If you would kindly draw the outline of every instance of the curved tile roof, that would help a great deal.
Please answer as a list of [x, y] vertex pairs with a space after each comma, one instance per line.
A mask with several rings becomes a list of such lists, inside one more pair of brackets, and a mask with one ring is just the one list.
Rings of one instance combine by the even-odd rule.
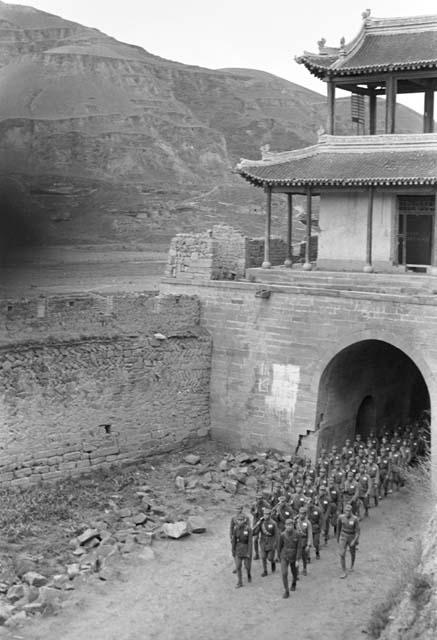
[[354, 40], [335, 49], [325, 47], [324, 40], [319, 43], [319, 53], [304, 52], [302, 56], [297, 57], [296, 61], [308, 68], [311, 73], [321, 78], [337, 76], [343, 76], [406, 70], [425, 69], [437, 69], [437, 15], [406, 18], [379, 19], [366, 17], [359, 33]]
[[241, 176], [256, 186], [329, 187], [425, 185], [437, 185], [437, 134], [409, 135], [391, 135], [374, 136], [346, 136], [342, 137], [322, 135], [317, 145], [300, 150], [282, 153], [266, 153], [261, 161], [242, 160], [235, 169]]

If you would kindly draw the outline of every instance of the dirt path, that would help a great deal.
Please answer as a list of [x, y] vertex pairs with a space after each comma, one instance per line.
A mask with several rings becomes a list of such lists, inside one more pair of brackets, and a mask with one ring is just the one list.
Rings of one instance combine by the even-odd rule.
[[327, 548], [323, 548], [321, 561], [313, 560], [309, 568], [309, 576], [300, 578], [297, 591], [287, 600], [282, 599], [282, 587], [280, 574], [261, 578], [259, 562], [254, 563], [252, 584], [236, 591], [227, 535], [229, 513], [211, 523], [208, 533], [178, 541], [160, 541], [155, 546], [156, 560], [146, 561], [130, 556], [122, 579], [111, 583], [91, 582], [74, 596], [74, 603], [56, 617], [38, 621], [7, 636], [29, 640], [174, 640], [203, 640], [211, 638], [248, 640], [284, 638], [288, 632], [297, 640], [353, 640], [366, 637], [363, 632], [373, 607], [383, 596], [395, 569], [400, 565], [399, 555], [412, 547], [418, 534], [416, 520], [412, 521], [409, 500], [404, 496], [396, 495], [383, 502], [363, 524], [356, 571], [345, 580], [339, 580], [339, 565], [335, 542], [331, 540]]

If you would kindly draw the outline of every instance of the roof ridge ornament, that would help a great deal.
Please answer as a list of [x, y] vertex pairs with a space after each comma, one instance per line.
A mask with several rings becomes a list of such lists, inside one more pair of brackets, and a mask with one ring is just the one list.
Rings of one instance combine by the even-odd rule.
[[364, 11], [363, 11], [361, 15], [363, 20], [365, 21], [366, 20], [370, 17], [371, 13], [371, 8], [370, 10], [369, 8]]
[[340, 40], [340, 52], [339, 50], [340, 56], [345, 56], [346, 54], [346, 50], [345, 45], [346, 47], [346, 41], [344, 35]]
[[326, 38], [322, 37], [318, 42], [319, 53], [323, 53], [326, 43]]

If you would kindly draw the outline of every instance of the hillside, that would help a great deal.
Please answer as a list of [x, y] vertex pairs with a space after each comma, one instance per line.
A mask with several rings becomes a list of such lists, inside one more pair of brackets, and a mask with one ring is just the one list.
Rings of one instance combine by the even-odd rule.
[[[231, 223], [254, 235], [263, 232], [263, 194], [233, 175], [231, 170], [240, 157], [258, 158], [260, 146], [269, 143], [272, 149], [284, 150], [314, 143], [319, 125], [325, 121], [325, 96], [264, 72], [246, 69], [209, 70], [162, 59], [138, 47], [122, 43], [100, 32], [34, 9], [0, 2], [0, 202], [2, 214], [1, 236], [6, 244], [62, 244], [104, 242], [143, 244], [158, 236], [167, 237], [180, 230], [208, 228], [214, 220]], [[402, 131], [420, 130], [421, 117], [409, 109], [399, 108]], [[339, 100], [338, 115], [339, 133], [350, 132], [349, 100]], [[279, 202], [275, 202], [275, 213], [282, 219]]]

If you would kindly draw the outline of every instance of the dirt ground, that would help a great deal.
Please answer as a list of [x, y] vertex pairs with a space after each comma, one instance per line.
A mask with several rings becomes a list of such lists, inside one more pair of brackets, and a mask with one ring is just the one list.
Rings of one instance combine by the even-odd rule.
[[113, 293], [117, 291], [129, 292], [140, 291], [152, 291], [158, 289], [160, 279], [164, 274], [167, 256], [167, 245], [157, 242], [155, 246], [151, 246], [139, 251], [99, 247], [75, 248], [70, 247], [54, 248], [30, 252], [18, 253], [10, 259], [9, 264], [0, 266], [0, 298], [12, 297], [67, 294], [73, 292], [88, 292]]
[[402, 492], [387, 499], [362, 522], [362, 533], [355, 570], [346, 580], [339, 579], [339, 566], [336, 545], [333, 539], [322, 549], [320, 561], [313, 559], [308, 570], [308, 576], [299, 579], [297, 591], [287, 600], [282, 599], [282, 585], [279, 573], [262, 579], [259, 560], [254, 562], [252, 585], [236, 590], [228, 537], [228, 527], [232, 498], [219, 516], [215, 514], [208, 522], [208, 532], [177, 541], [163, 540], [154, 543], [155, 560], [141, 560], [141, 550], [122, 561], [121, 572], [117, 580], [103, 583], [92, 579], [73, 595], [67, 607], [55, 617], [36, 620], [21, 628], [3, 632], [0, 637], [28, 640], [179, 640], [194, 640], [236, 638], [247, 640], [262, 638], [276, 640], [290, 634], [297, 640], [355, 640], [366, 636], [365, 629], [373, 608], [381, 600], [403, 564], [403, 557], [411, 551], [420, 532], [411, 499]]

